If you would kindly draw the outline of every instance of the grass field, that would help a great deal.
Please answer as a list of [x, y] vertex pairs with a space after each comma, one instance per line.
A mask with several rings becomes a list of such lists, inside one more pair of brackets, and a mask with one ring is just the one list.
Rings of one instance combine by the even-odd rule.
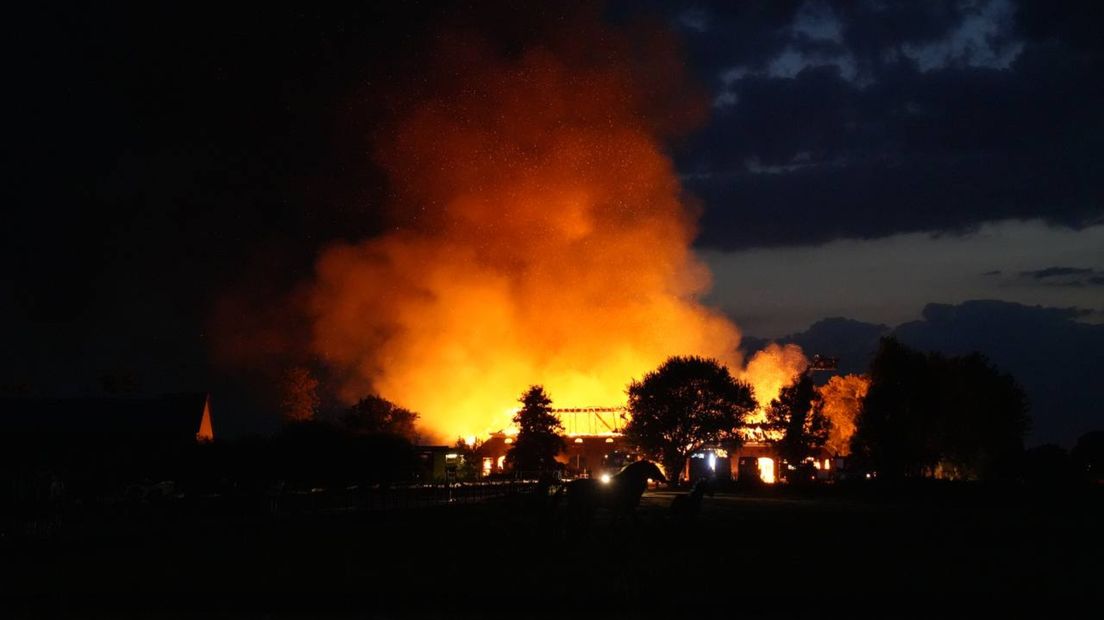
[[676, 527], [666, 516], [672, 493], [651, 491], [643, 497], [636, 522], [613, 523], [603, 515], [586, 531], [566, 531], [557, 517], [531, 511], [511, 500], [383, 512], [260, 517], [138, 515], [74, 535], [8, 544], [2, 551], [4, 601], [17, 614], [42, 609], [77, 615], [95, 609], [155, 615], [170, 611], [184, 614], [222, 609], [237, 613], [316, 616], [353, 610], [388, 613], [468, 610], [479, 615], [534, 615], [572, 609], [585, 616], [621, 611], [745, 604], [749, 610], [765, 604], [891, 595], [929, 602], [952, 599], [961, 593], [1019, 597], [1092, 593], [1101, 585], [1104, 535], [1100, 494], [1093, 491], [1020, 493], [957, 487], [902, 494], [845, 493], [832, 488], [802, 495], [773, 489], [757, 494], [720, 493], [704, 499], [700, 516], [691, 524]]

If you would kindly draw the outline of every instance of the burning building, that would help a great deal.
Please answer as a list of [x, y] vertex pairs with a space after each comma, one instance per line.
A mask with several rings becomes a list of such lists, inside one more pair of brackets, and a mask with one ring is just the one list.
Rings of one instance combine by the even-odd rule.
[[[762, 406], [737, 431], [742, 441], [738, 447], [715, 445], [705, 447], [691, 454], [681, 475], [691, 480], [703, 477], [759, 482], [770, 484], [791, 478], [801, 465], [809, 465], [816, 479], [831, 479], [840, 470], [849, 451], [848, 441], [854, 430], [854, 420], [869, 383], [867, 378], [854, 375], [832, 377], [818, 389], [824, 414], [831, 424], [827, 443], [813, 452], [804, 463], [788, 463], [778, 454], [777, 445], [783, 431], [768, 425]], [[640, 451], [622, 433], [629, 414], [623, 407], [553, 408], [565, 429], [565, 447], [558, 460], [564, 464], [565, 474], [572, 476], [599, 476], [617, 471], [624, 465], [641, 457]], [[777, 397], [766, 390], [780, 388], [794, 379], [792, 365], [775, 363], [782, 359], [794, 360], [800, 349], [792, 349], [779, 357], [779, 350], [768, 348], [762, 357], [754, 356], [752, 367], [760, 380], [759, 390], [771, 399]], [[483, 476], [506, 472], [506, 455], [512, 445], [516, 430], [509, 428], [492, 434], [480, 447]], [[814, 362], [800, 372], [835, 371], [835, 359], [814, 357]]]
[[[422, 424], [440, 439], [475, 436], [488, 438], [485, 471], [497, 471], [510, 439], [507, 432], [517, 396], [529, 385], [541, 384], [558, 404], [623, 403], [625, 385], [676, 354], [714, 358], [756, 387], [756, 396], [767, 401], [809, 363], [796, 345], [772, 345], [744, 365], [738, 328], [723, 314], [700, 301], [711, 285], [711, 274], [692, 249], [698, 213], [684, 195], [666, 145], [702, 121], [709, 102], [685, 73], [680, 52], [667, 32], [644, 29], [623, 31], [607, 27], [596, 12], [505, 52], [478, 37], [455, 33], [442, 37], [419, 83], [396, 95], [394, 113], [373, 136], [374, 159], [389, 181], [386, 231], [374, 237], [331, 244], [321, 251], [305, 295], [310, 331], [310, 354], [326, 365], [339, 399], [351, 403], [372, 392], [420, 414]], [[616, 408], [563, 411], [570, 443], [565, 459], [576, 470], [593, 470], [600, 455], [625, 453], [619, 428], [572, 429], [572, 416], [595, 421], [618, 415]]]
[[[608, 30], [596, 20], [506, 55], [481, 41], [445, 36], [423, 81], [433, 86], [404, 92], [397, 114], [375, 139], [375, 158], [390, 180], [389, 226], [386, 233], [353, 243], [336, 243], [322, 250], [308, 297], [312, 352], [329, 367], [340, 398], [349, 402], [371, 392], [419, 413], [424, 424], [443, 438], [483, 435], [507, 426], [518, 394], [531, 384], [542, 384], [558, 403], [619, 403], [627, 381], [654, 368], [670, 355], [691, 353], [717, 358], [734, 368], [739, 366], [739, 331], [723, 314], [700, 303], [711, 276], [690, 247], [695, 234], [695, 212], [686, 203], [664, 141], [688, 128], [708, 104], [684, 77], [678, 51], [663, 33], [630, 34]], [[639, 63], [639, 53], [655, 57]]]
[[[565, 447], [557, 459], [563, 464], [565, 473], [570, 476], [598, 476], [615, 472], [625, 465], [639, 458], [637, 449], [627, 441], [622, 432], [626, 417], [625, 407], [580, 407], [576, 408], [556, 408], [552, 410], [564, 426]], [[481, 444], [479, 452], [482, 459], [484, 475], [506, 472], [506, 455], [512, 446], [516, 432], [512, 427], [493, 433]]]

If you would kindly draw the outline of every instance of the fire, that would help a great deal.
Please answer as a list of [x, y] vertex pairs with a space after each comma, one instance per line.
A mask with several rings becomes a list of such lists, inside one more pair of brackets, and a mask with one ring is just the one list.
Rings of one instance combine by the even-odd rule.
[[868, 377], [860, 375], [833, 376], [824, 386], [819, 388], [823, 401], [823, 411], [831, 423], [826, 449], [833, 454], [845, 456], [850, 455], [850, 440], [855, 431], [855, 420], [862, 402], [869, 388], [870, 382]]
[[761, 424], [766, 422], [766, 408], [779, 394], [782, 388], [793, 382], [796, 377], [808, 368], [809, 363], [800, 346], [793, 344], [782, 345], [772, 343], [753, 356], [740, 376], [741, 379], [751, 384], [760, 408], [746, 421], [751, 424]]
[[756, 460], [757, 462], [760, 474], [760, 479], [767, 484], [773, 484], [776, 482], [775, 471], [775, 462], [772, 458], [766, 457], [761, 457]]
[[450, 63], [430, 93], [408, 107], [377, 145], [377, 159], [390, 176], [395, 224], [391, 232], [361, 242], [332, 244], [320, 254], [310, 295], [314, 350], [339, 376], [341, 398], [350, 402], [370, 391], [420, 413], [429, 428], [449, 438], [505, 428], [518, 396], [530, 384], [542, 384], [558, 404], [605, 405], [623, 403], [625, 385], [675, 354], [703, 354], [739, 369], [739, 331], [728, 319], [697, 301], [710, 285], [710, 273], [691, 250], [695, 217], [684, 201], [655, 116], [657, 89], [687, 92], [680, 76], [644, 83], [620, 57], [616, 36], [607, 35], [598, 50], [533, 48], [504, 60], [475, 46], [445, 51]]

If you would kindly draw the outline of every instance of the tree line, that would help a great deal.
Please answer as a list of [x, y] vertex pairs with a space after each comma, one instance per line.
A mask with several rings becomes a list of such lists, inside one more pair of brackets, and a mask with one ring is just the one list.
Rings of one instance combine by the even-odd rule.
[[[828, 445], [837, 453], [849, 453], [851, 463], [884, 478], [925, 477], [991, 479], [1014, 474], [1023, 456], [1023, 439], [1029, 425], [1027, 397], [1014, 379], [989, 363], [983, 355], [948, 356], [911, 350], [893, 338], [884, 339], [871, 363], [867, 391], [850, 390], [857, 405], [854, 418], [828, 414], [825, 391], [848, 388], [847, 378], [831, 381], [826, 389], [817, 388], [809, 371], [800, 374], [763, 408], [776, 451], [782, 459], [798, 467]], [[627, 387], [629, 420], [623, 432], [648, 457], [660, 462], [672, 478], [682, 471], [689, 456], [705, 447], [716, 446], [734, 450], [741, 446], [740, 430], [759, 406], [752, 386], [734, 377], [720, 361], [694, 356], [675, 356]], [[541, 386], [532, 386], [521, 399], [523, 405], [515, 419], [520, 431], [508, 459], [519, 467], [534, 469], [548, 466], [563, 447], [560, 424], [550, 412], [550, 399]]]
[[[809, 372], [798, 374], [775, 398], [761, 406], [751, 385], [733, 376], [727, 367], [716, 360], [693, 356], [676, 356], [627, 386], [629, 420], [623, 432], [644, 456], [661, 463], [668, 472], [682, 472], [690, 455], [711, 446], [737, 450], [742, 443], [740, 431], [757, 411], [766, 414], [760, 426], [770, 432], [777, 456], [796, 466], [825, 451], [848, 458], [849, 465], [888, 479], [931, 477], [966, 479], [992, 479], [1016, 475], [1025, 465], [1023, 439], [1029, 427], [1029, 402], [1017, 382], [978, 353], [950, 356], [913, 350], [891, 337], [882, 340], [865, 376], [834, 377], [825, 385], [817, 386]], [[556, 459], [565, 449], [563, 426], [552, 412], [552, 398], [541, 385], [533, 385], [522, 394], [514, 422], [519, 430], [507, 455], [507, 466], [516, 471], [538, 471], [559, 468]], [[342, 412], [328, 426], [356, 437], [386, 437], [412, 446], [417, 440], [417, 414], [372, 394]], [[308, 412], [287, 417], [298, 422], [311, 419], [318, 400], [313, 394], [317, 384], [304, 373], [296, 373], [284, 394], [291, 411]], [[476, 463], [476, 451], [459, 441], [455, 447]]]

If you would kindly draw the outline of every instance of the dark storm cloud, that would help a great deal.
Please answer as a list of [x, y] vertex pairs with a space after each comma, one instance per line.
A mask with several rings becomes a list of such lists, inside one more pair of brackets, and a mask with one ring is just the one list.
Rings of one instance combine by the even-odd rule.
[[658, 3], [657, 10], [673, 11], [675, 25], [690, 35], [684, 37], [684, 42], [696, 68], [705, 80], [718, 80], [722, 73], [736, 64], [760, 66], [783, 49], [791, 39], [788, 29], [801, 3], [790, 0], [775, 2], [725, 2], [703, 5], [677, 6], [673, 3]]
[[712, 121], [676, 153], [688, 190], [705, 204], [702, 245], [721, 248], [816, 243], [840, 237], [875, 237], [906, 231], [967, 231], [984, 221], [1008, 218], [1037, 218], [1075, 228], [1100, 221], [1104, 210], [1104, 86], [1104, 54], [1084, 23], [1101, 23], [1098, 3], [1071, 3], [1056, 10], [1048, 4], [992, 0], [980, 2], [856, 3], [803, 3], [773, 10], [768, 20], [744, 2], [739, 10], [698, 9], [694, 28], [684, 27], [693, 61], [706, 69], [717, 97]]
[[1100, 428], [1104, 423], [1099, 406], [1104, 394], [1104, 388], [1097, 378], [1100, 366], [1104, 363], [1104, 325], [1092, 325], [1077, 321], [1091, 313], [1083, 309], [1035, 307], [997, 301], [974, 301], [956, 305], [931, 304], [923, 311], [923, 319], [898, 326], [894, 334], [910, 346], [957, 355], [979, 350], [1003, 370], [1013, 375], [1023, 386], [1031, 402], [1033, 422], [1032, 437], [1037, 442], [1057, 442], [1069, 444], [1082, 433]]
[[1019, 275], [1021, 279], [1041, 282], [1046, 285], [1050, 286], [1079, 288], [1089, 286], [1099, 286], [1104, 285], [1104, 272], [1088, 268], [1081, 268], [1056, 266], [1037, 270], [1020, 271]]
[[1059, 276], [1069, 276], [1084, 275], [1093, 273], [1093, 269], [1087, 268], [1057, 267], [1049, 267], [1044, 269], [1029, 271], [1024, 271], [1020, 272], [1020, 277], [1027, 277], [1037, 279], [1051, 278]]

